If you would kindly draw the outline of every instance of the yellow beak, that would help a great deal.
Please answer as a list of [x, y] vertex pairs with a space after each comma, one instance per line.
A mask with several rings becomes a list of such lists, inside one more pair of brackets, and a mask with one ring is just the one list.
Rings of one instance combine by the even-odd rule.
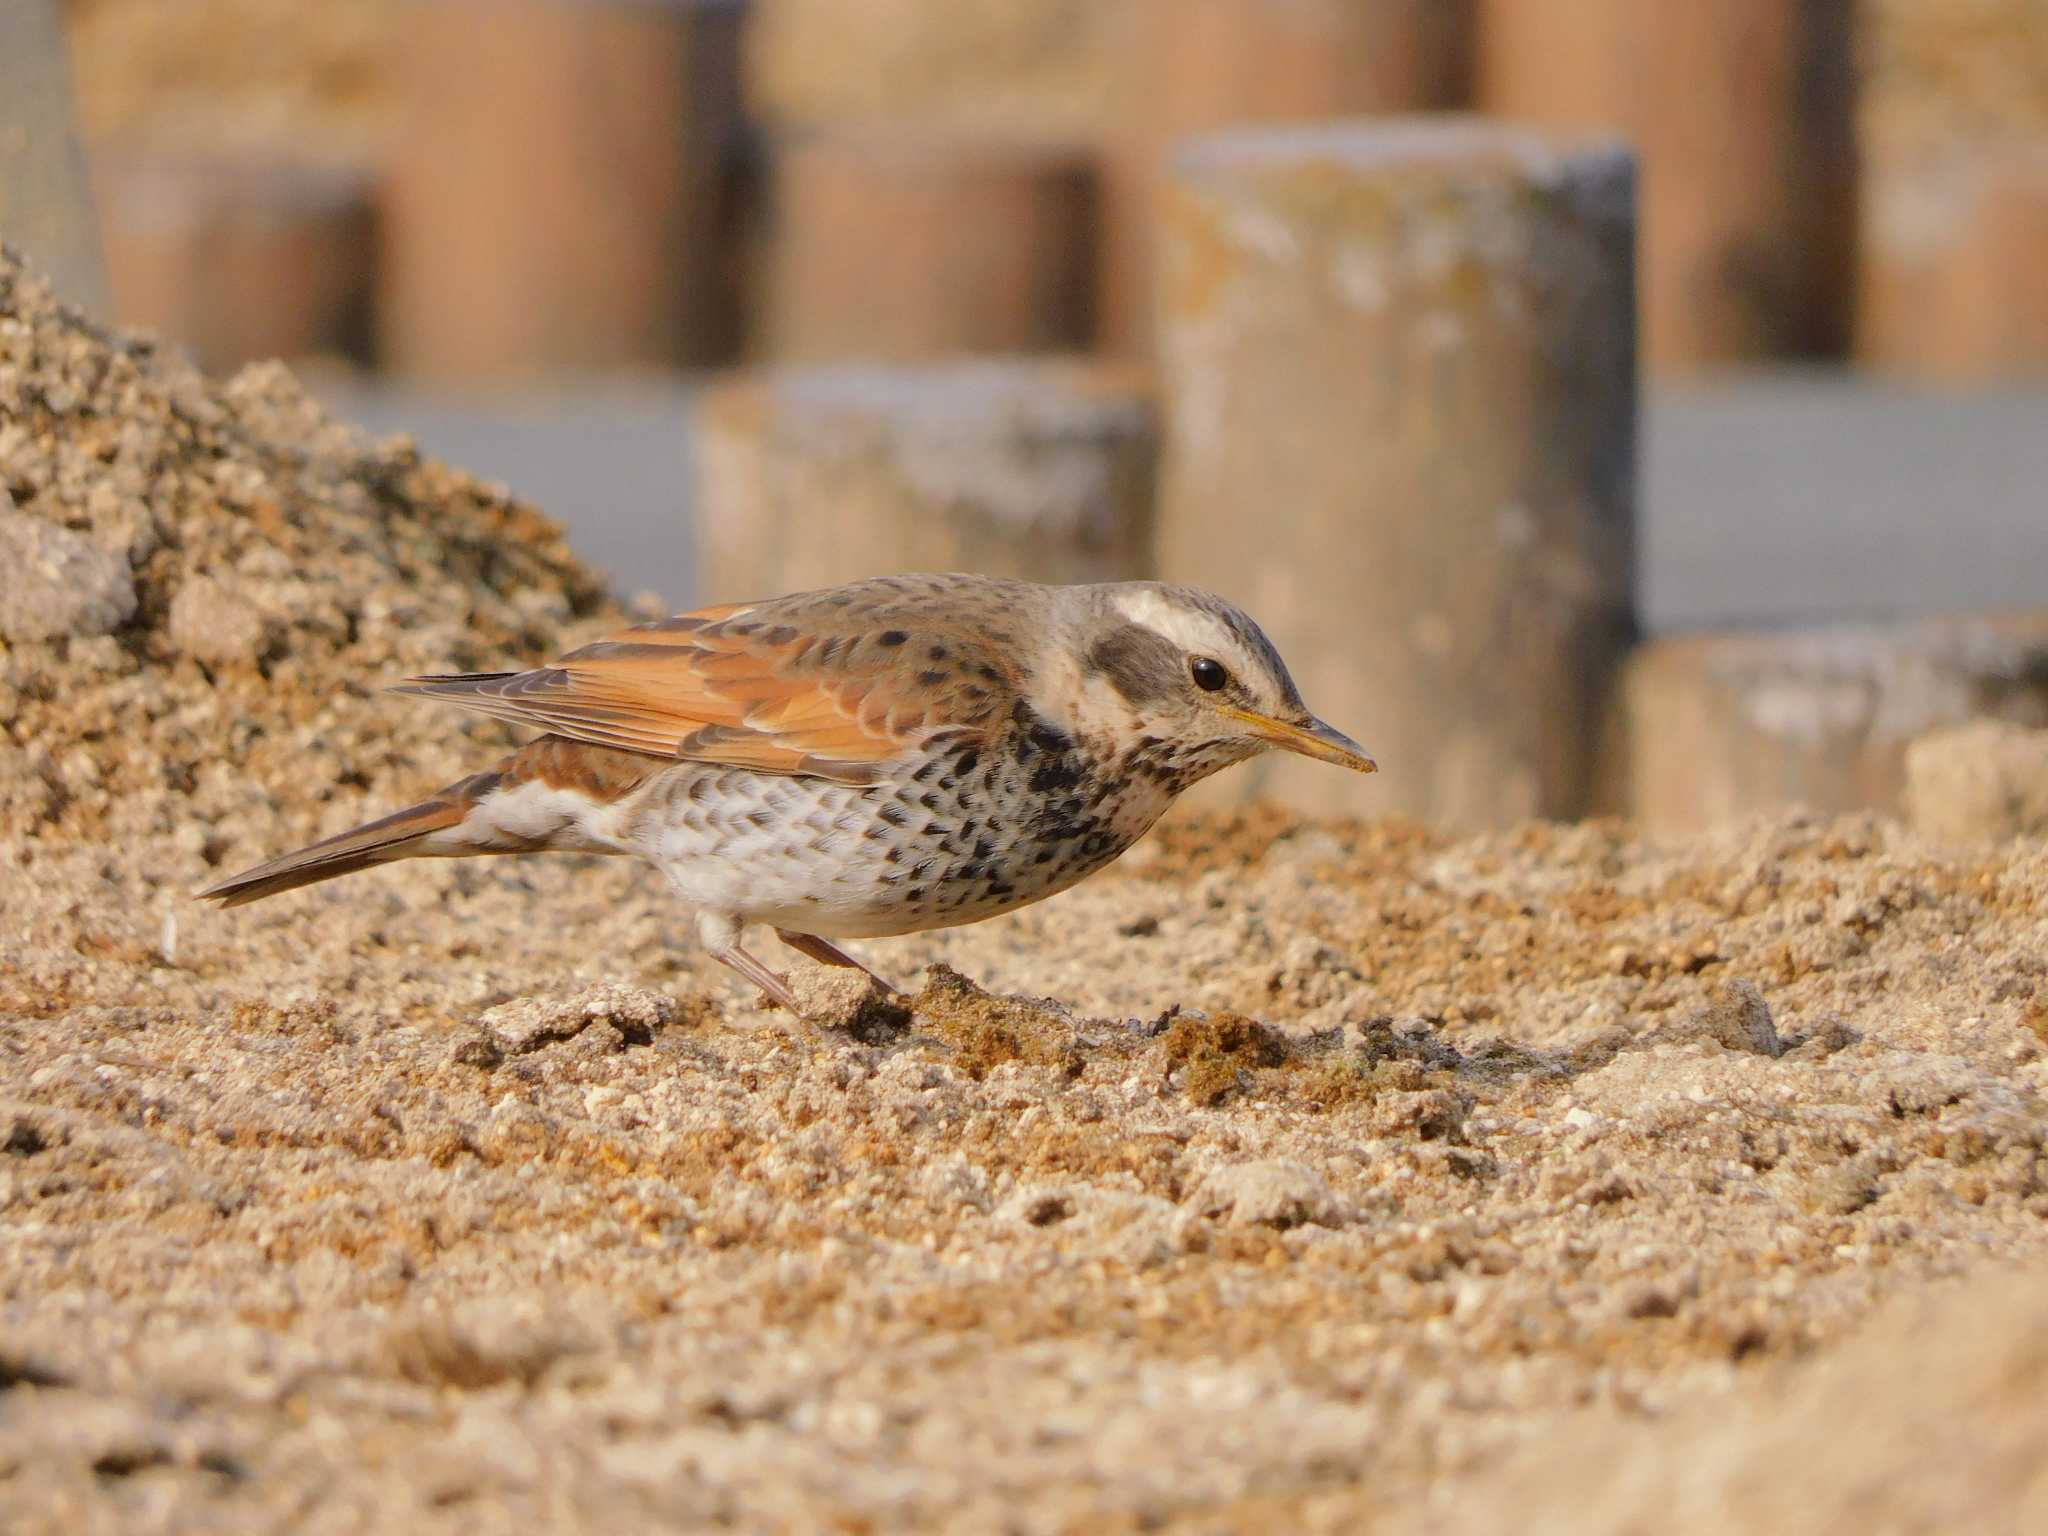
[[1305, 724], [1295, 724], [1248, 711], [1225, 706], [1220, 712], [1251, 727], [1259, 737], [1277, 747], [1363, 773], [1376, 772], [1376, 763], [1356, 742], [1326, 723], [1312, 718]]

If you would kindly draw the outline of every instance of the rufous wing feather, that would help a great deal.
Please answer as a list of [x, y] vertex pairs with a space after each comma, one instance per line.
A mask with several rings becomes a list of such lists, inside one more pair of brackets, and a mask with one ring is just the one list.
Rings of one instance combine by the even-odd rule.
[[773, 772], [868, 784], [942, 731], [966, 744], [984, 739], [1012, 706], [1017, 683], [1011, 668], [975, 637], [921, 615], [816, 604], [800, 597], [708, 609], [628, 629], [529, 672], [413, 677], [394, 691], [447, 700], [498, 718], [597, 745]]

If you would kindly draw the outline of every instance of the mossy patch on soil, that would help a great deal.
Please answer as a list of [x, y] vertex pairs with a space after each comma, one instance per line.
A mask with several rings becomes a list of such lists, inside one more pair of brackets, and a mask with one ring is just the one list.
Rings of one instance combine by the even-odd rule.
[[1283, 1066], [1289, 1059], [1288, 1042], [1274, 1030], [1252, 1018], [1228, 1011], [1212, 1015], [1176, 1012], [1159, 1040], [1165, 1069], [1179, 1074], [1183, 1090], [1191, 1103], [1213, 1106], [1247, 1083], [1252, 1071]]
[[1054, 1069], [1070, 1077], [1078, 1076], [1084, 1066], [1070, 1020], [1062, 1011], [1043, 1001], [991, 994], [943, 962], [929, 968], [924, 986], [911, 1002], [912, 1017], [924, 1020], [940, 1038], [953, 1047], [955, 1064], [976, 1081], [998, 1066], [1012, 1061]]

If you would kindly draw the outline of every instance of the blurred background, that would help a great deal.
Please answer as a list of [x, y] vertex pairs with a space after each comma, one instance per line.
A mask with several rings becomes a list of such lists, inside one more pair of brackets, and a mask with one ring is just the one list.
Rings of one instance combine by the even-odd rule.
[[970, 565], [1062, 580], [1154, 575], [1199, 580], [1243, 598], [1305, 664], [1304, 690], [1380, 755], [1389, 772], [1360, 787], [1280, 775], [1244, 785], [1321, 810], [1401, 811], [1454, 825], [1625, 810], [1668, 832], [1791, 803], [1997, 819], [2027, 730], [2048, 725], [2048, 0], [720, 0], [46, 0], [63, 23], [113, 317], [187, 347], [212, 372], [284, 356], [339, 413], [420, 443], [539, 502], [620, 586], [680, 607], [901, 566]]

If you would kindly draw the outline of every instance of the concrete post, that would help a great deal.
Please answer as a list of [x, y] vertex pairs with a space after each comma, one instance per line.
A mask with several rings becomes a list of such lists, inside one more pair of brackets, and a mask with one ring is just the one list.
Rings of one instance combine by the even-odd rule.
[[23, 250], [63, 298], [103, 317], [108, 311], [108, 291], [95, 208], [88, 191], [85, 166], [75, 123], [71, 82], [59, 0], [9, 0], [0, 7], [0, 240]]
[[1101, 335], [1108, 351], [1148, 355], [1153, 342], [1159, 182], [1177, 140], [1226, 127], [1417, 111], [1457, 105], [1464, 89], [1468, 0], [1126, 0], [1144, 20], [1143, 44], [1128, 60], [1133, 79], [1106, 131]]
[[1156, 434], [1149, 390], [1138, 373], [1112, 365], [1044, 358], [977, 360], [922, 367], [848, 366], [735, 375], [706, 390], [696, 413], [694, 496], [702, 599], [739, 600], [899, 570], [967, 570], [1055, 582], [1132, 579], [1150, 575]]
[[1161, 573], [1233, 594], [1270, 626], [1310, 700], [1377, 753], [1383, 773], [1357, 782], [1276, 758], [1232, 783], [1321, 812], [1400, 812], [1462, 827], [1582, 813], [1593, 791], [1594, 746], [1613, 668], [1630, 635], [1634, 449], [1633, 172], [1627, 153], [1467, 118], [1372, 121], [1222, 134], [1187, 147], [1166, 186], [1160, 352], [1166, 439], [1160, 530]]
[[1866, 172], [1858, 291], [1856, 353], [1861, 364], [1907, 377], [1958, 383], [2048, 377], [2048, 135], [2026, 144], [1979, 146], [1935, 153], [1874, 156]]
[[2048, 8], [2038, 0], [1866, 0], [1862, 22], [1858, 123], [1864, 171], [1855, 338], [1860, 363], [1907, 377], [1957, 382], [2048, 376]]
[[1645, 362], [1654, 373], [1678, 374], [1770, 356], [1840, 353], [1848, 342], [1855, 216], [1854, 98], [1851, 37], [1855, 0], [1732, 0], [1662, 5], [1633, 0], [1479, 0], [1475, 73], [1478, 107], [1492, 115], [1527, 123], [1626, 134], [1641, 155], [1643, 194], [1643, 327]]
[[103, 148], [94, 156], [94, 178], [105, 231], [116, 315], [122, 323], [157, 331], [190, 351], [202, 368], [215, 374], [258, 359], [333, 355], [366, 359], [375, 241], [373, 214], [374, 176], [369, 166], [348, 161], [325, 162]]
[[1094, 174], [1087, 155], [1076, 149], [932, 129], [850, 129], [805, 135], [785, 143], [774, 165], [767, 310], [762, 350], [777, 361], [912, 360], [970, 354], [1081, 350], [1092, 340], [1095, 218]]
[[1133, 70], [1143, 57], [1147, 0], [751, 0], [745, 47], [748, 106], [777, 133], [799, 133], [863, 123], [887, 122], [1069, 143], [1092, 140], [1115, 105], [1139, 87]]
[[414, 0], [405, 10], [401, 123], [393, 144], [380, 303], [380, 340], [388, 361], [405, 374], [461, 382], [566, 370], [713, 361], [730, 352], [736, 328], [719, 300], [729, 291], [719, 264], [722, 173], [737, 122], [737, 6], [726, 0]]
[[1652, 836], [1680, 836], [1742, 816], [1800, 805], [1824, 814], [1869, 808], [1895, 814], [1903, 809], [1909, 747], [1925, 734], [1989, 717], [2027, 726], [2048, 726], [2048, 612], [1803, 631], [1733, 632], [1672, 638], [1644, 647], [1628, 664], [1626, 686], [1629, 749], [1635, 816]]

